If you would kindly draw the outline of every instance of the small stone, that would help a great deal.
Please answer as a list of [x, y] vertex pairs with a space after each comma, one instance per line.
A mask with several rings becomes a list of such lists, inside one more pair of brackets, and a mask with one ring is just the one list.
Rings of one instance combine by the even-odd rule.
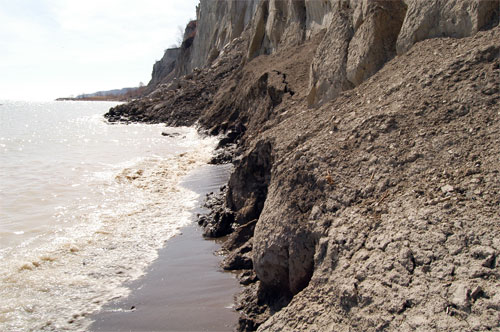
[[449, 193], [454, 191], [454, 187], [448, 184], [446, 185], [445, 185], [440, 188], [443, 193]]
[[465, 284], [461, 283], [456, 284], [451, 287], [453, 292], [451, 298], [451, 303], [455, 305], [458, 309], [467, 309], [470, 305], [470, 296], [471, 292], [470, 290]]
[[475, 301], [481, 297], [485, 296], [484, 295], [484, 292], [482, 288], [480, 286], [476, 286], [472, 291], [471, 294], [471, 298]]

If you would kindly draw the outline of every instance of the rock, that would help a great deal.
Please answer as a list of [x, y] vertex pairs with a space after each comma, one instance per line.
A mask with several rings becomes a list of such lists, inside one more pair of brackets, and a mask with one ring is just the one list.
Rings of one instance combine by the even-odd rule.
[[161, 134], [162, 136], [171, 137], [177, 137], [181, 134], [177, 133], [173, 133], [163, 132]]
[[454, 191], [454, 187], [448, 184], [446, 185], [445, 185], [440, 188], [443, 193], [450, 193]]
[[473, 258], [482, 261], [482, 266], [484, 267], [491, 268], [491, 269], [495, 268], [496, 262], [496, 253], [494, 249], [490, 247], [484, 246], [476, 246], [472, 248], [471, 253]]
[[233, 231], [234, 213], [227, 209], [224, 202], [226, 191], [226, 187], [222, 187], [219, 193], [211, 193], [206, 195], [205, 207], [210, 210], [208, 214], [198, 215], [198, 224], [203, 227], [203, 237], [216, 238], [228, 235]]
[[254, 331], [265, 321], [270, 317], [270, 308], [259, 300], [258, 294], [259, 292], [259, 281], [249, 284], [242, 293], [237, 296], [237, 305], [235, 309], [243, 312], [239, 319], [237, 331]]
[[220, 149], [228, 146], [228, 145], [236, 143], [237, 140], [243, 135], [246, 130], [246, 128], [243, 124], [239, 123], [230, 128], [225, 134], [225, 138], [224, 136], [219, 142], [216, 149]]
[[270, 180], [270, 176], [272, 159], [272, 147], [270, 142], [261, 141], [256, 144], [255, 148], [245, 155], [235, 169], [229, 180], [229, 190], [226, 197], [226, 203], [229, 208], [236, 212], [236, 220], [240, 225], [254, 219], [258, 219], [263, 207], [267, 194], [267, 187]]
[[234, 153], [235, 153], [234, 148], [225, 148], [221, 149], [216, 149], [215, 154], [210, 161], [209, 164], [214, 164], [214, 165], [231, 163], [233, 161]]
[[462, 283], [454, 283], [450, 288], [451, 297], [450, 298], [450, 302], [456, 307], [461, 310], [468, 311], [470, 308], [471, 290], [466, 284]]
[[232, 271], [252, 269], [253, 266], [251, 254], [252, 246], [252, 242], [251, 240], [246, 243], [225, 257], [221, 265], [224, 270], [228, 270]]
[[473, 2], [466, 0], [443, 0], [423, 2], [419, 0], [405, 0], [408, 7], [407, 14], [397, 41], [397, 53], [401, 54], [409, 50], [412, 45], [422, 40], [437, 37], [446, 37], [461, 38], [472, 35], [483, 28], [498, 20], [499, 11], [499, 2], [495, 0], [491, 1], [483, 1]]
[[232, 231], [232, 225], [235, 221], [233, 213], [229, 211], [225, 210], [219, 210], [214, 213], [213, 217], [210, 221], [205, 227], [203, 232], [203, 236], [210, 238], [216, 238], [224, 236], [230, 234]]
[[406, 6], [402, 0], [398, 1], [363, 1], [358, 7], [363, 14], [359, 15], [356, 21], [355, 32], [353, 37], [349, 44], [346, 68], [347, 79], [355, 86], [360, 84], [376, 72], [390, 59], [396, 55], [396, 43], [406, 12]]
[[498, 311], [500, 311], [500, 293], [496, 292], [495, 292], [491, 298], [489, 300], [487, 306], [488, 309], [492, 309]]
[[480, 286], [476, 286], [472, 291], [470, 295], [472, 299], [473, 300], [475, 301], [479, 299], [480, 298], [485, 296], [485, 294], [483, 290]]
[[210, 221], [210, 218], [206, 215], [201, 215], [203, 216], [198, 216], [197, 222], [199, 226], [203, 226], [204, 227], [208, 225]]
[[243, 225], [236, 226], [233, 232], [224, 243], [223, 246], [224, 250], [232, 251], [237, 249], [247, 242], [252, 238], [254, 234], [255, 226], [257, 223], [257, 219], [255, 219]]
[[254, 283], [258, 281], [258, 279], [254, 271], [253, 270], [249, 270], [244, 272], [238, 277], [241, 285], [247, 286]]

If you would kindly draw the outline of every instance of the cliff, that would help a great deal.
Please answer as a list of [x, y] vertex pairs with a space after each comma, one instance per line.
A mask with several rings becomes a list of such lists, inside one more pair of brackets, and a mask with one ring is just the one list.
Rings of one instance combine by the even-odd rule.
[[177, 62], [177, 58], [178, 58], [181, 52], [181, 48], [170, 48], [166, 49], [164, 55], [161, 60], [157, 61], [153, 66], [152, 77], [148, 85], [148, 89], [153, 90], [165, 79], [173, 72], [176, 67]]
[[215, 163], [232, 158], [235, 165], [222, 205], [213, 204], [214, 214], [200, 220], [207, 236], [231, 235], [224, 246], [228, 253], [223, 268], [240, 271], [241, 283], [248, 287], [239, 297], [240, 330], [279, 331], [319, 331], [342, 330], [365, 331], [487, 331], [500, 327], [499, 273], [500, 233], [499, 100], [500, 54], [499, 1], [442, 0], [349, 1], [345, 0], [261, 1], [203, 1], [198, 6], [197, 30], [188, 55], [182, 61], [187, 74], [157, 88], [148, 97], [114, 108], [106, 115], [110, 121], [166, 122], [171, 125], [197, 125], [210, 134], [224, 134]]

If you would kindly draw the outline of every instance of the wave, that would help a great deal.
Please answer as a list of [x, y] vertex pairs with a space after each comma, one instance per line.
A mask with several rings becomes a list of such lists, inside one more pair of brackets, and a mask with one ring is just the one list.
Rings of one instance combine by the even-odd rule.
[[167, 240], [179, 232], [180, 228], [192, 221], [190, 212], [198, 200], [197, 194], [180, 185], [182, 178], [209, 160], [215, 143], [213, 138], [200, 139], [194, 128], [182, 130], [183, 138], [180, 142], [182, 153], [176, 153], [163, 157], [154, 154], [144, 158], [137, 158], [121, 164], [109, 164], [108, 169], [88, 173], [84, 186], [92, 186], [92, 197], [82, 196], [70, 204], [57, 207], [55, 217], [61, 226], [51, 232], [32, 238], [16, 247], [2, 250], [0, 267], [0, 331], [81, 331], [91, 323], [87, 316], [100, 309], [103, 304], [115, 298], [127, 295], [129, 291], [124, 284], [142, 275], [147, 267], [157, 256], [157, 252]]

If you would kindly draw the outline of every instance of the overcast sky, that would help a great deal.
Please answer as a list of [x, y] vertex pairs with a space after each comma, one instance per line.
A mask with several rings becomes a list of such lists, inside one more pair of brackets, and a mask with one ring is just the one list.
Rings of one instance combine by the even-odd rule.
[[151, 77], [152, 65], [161, 58], [165, 49], [176, 43], [179, 25], [183, 26], [196, 16], [195, 7], [200, 0], [0, 0], [0, 99], [29, 100], [52, 100], [56, 98], [124, 87], [136, 86], [141, 82], [147, 84]]

